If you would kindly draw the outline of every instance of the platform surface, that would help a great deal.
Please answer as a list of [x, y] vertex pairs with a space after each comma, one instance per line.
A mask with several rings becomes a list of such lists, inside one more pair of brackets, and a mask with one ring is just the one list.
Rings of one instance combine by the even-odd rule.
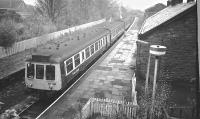
[[131, 101], [131, 85], [132, 87], [131, 80], [134, 73], [134, 72], [133, 68], [135, 63], [135, 59], [133, 56], [134, 51], [135, 53], [136, 46], [135, 39], [137, 35], [134, 33], [130, 36], [124, 37], [124, 38], [120, 40], [114, 49], [106, 56], [98, 61], [98, 62], [74, 87], [57, 102], [44, 113], [39, 119], [72, 119], [77, 112], [79, 108], [80, 105], [84, 105], [88, 100], [88, 99], [93, 97], [98, 98], [108, 98], [118, 100], [122, 100]]

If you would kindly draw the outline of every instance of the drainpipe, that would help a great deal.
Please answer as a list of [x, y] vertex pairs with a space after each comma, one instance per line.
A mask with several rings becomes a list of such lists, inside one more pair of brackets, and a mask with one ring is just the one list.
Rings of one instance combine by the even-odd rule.
[[[198, 67], [197, 69], [198, 73], [197, 71], [196, 84], [196, 104], [197, 102], [196, 107], [196, 119], [199, 119], [200, 117], [199, 113], [200, 115], [200, 12], [197, 12], [197, 21], [198, 19], [197, 24], [198, 28], [197, 30], [198, 34], [197, 32], [198, 35], [197, 40], [197, 45], [198, 43], [197, 48], [197, 61]], [[199, 11], [200, 9], [200, 0], [197, 0], [197, 11]]]

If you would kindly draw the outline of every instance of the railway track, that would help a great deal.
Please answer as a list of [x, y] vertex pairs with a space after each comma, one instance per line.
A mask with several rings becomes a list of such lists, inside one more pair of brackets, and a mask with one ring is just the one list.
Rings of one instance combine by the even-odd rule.
[[28, 107], [18, 114], [20, 118], [21, 119], [35, 119], [47, 106], [48, 108], [48, 105], [52, 102], [46, 101], [38, 101], [40, 100], [36, 101], [30, 104]]

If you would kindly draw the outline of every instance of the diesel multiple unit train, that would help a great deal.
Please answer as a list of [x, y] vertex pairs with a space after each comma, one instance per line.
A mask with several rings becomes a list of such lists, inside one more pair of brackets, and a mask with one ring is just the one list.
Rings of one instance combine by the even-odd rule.
[[82, 34], [79, 33], [77, 36], [73, 36], [74, 38], [65, 39], [56, 41], [52, 41], [38, 48], [32, 53], [31, 58], [27, 59], [25, 63], [25, 83], [28, 88], [35, 89], [41, 91], [51, 92], [54, 91], [59, 91], [65, 88], [66, 86], [79, 72], [84, 70], [87, 66], [90, 63], [97, 57], [100, 55], [114, 43], [120, 35], [122, 35], [125, 31], [131, 24], [133, 20], [132, 18], [123, 19], [116, 21], [109, 22], [109, 20], [102, 25], [90, 28], [84, 30]]

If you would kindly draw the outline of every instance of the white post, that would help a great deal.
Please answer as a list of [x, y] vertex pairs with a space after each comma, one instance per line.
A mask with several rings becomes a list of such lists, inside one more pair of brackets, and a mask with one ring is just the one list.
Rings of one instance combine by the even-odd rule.
[[148, 84], [149, 80], [148, 82], [149, 76], [150, 64], [151, 54], [149, 54], [148, 62], [147, 67], [146, 81], [145, 84], [145, 96], [147, 96], [148, 92]]
[[153, 119], [154, 106], [155, 102], [156, 86], [157, 75], [158, 65], [159, 58], [160, 57], [156, 56], [155, 63], [154, 75], [153, 84], [153, 88], [152, 97], [152, 101], [151, 112], [150, 115], [151, 113], [150, 119]]
[[155, 55], [155, 64], [154, 73], [153, 88], [152, 99], [152, 103], [150, 113], [150, 119], [154, 119], [153, 115], [155, 102], [156, 87], [157, 74], [158, 68], [159, 56], [161, 56], [165, 55], [166, 51], [166, 47], [165, 46], [155, 45], [151, 45], [150, 48], [150, 54]]

